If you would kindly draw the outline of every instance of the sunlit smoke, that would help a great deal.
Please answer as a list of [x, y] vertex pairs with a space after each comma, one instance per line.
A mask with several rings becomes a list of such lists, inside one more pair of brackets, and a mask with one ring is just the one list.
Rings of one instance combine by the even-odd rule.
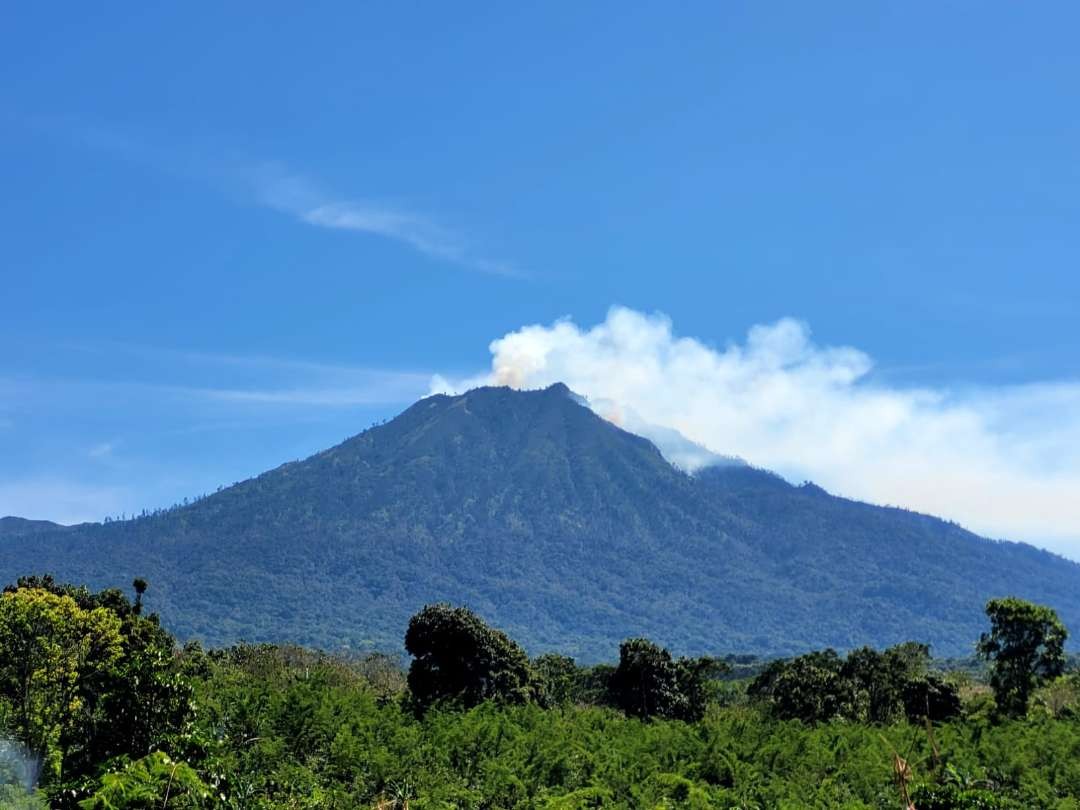
[[871, 380], [872, 358], [856, 348], [815, 345], [807, 325], [791, 318], [751, 328], [743, 342], [716, 348], [695, 339], [676, 336], [669, 318], [613, 307], [604, 322], [586, 330], [565, 319], [548, 326], [528, 325], [492, 342], [491, 372], [458, 382], [435, 377], [432, 391], [454, 392], [486, 383], [537, 389], [560, 381], [587, 398], [598, 413], [625, 426], [630, 412], [645, 425], [673, 429], [711, 451], [741, 457], [797, 480], [811, 479], [840, 494], [946, 516], [990, 536], [1028, 540], [1080, 558], [1080, 383], [1073, 381], [977, 388], [901, 387]]
[[30, 794], [36, 786], [41, 766], [41, 761], [18, 742], [7, 738], [0, 737], [0, 786], [15, 786]]

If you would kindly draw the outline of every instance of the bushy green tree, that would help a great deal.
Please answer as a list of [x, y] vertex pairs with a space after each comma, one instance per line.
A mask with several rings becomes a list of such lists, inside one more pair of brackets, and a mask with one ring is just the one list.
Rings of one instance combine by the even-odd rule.
[[859, 723], [888, 724], [905, 716], [912, 721], [920, 721], [926, 717], [936, 721], [955, 716], [960, 710], [959, 696], [955, 687], [928, 673], [929, 647], [913, 642], [908, 642], [880, 651], [867, 647], [854, 650], [843, 659], [833, 650], [814, 652], [796, 658], [771, 662], [747, 687], [748, 697], [768, 706], [773, 714], [782, 719], [799, 719], [808, 723], [821, 723], [835, 718]]
[[873, 723], [888, 723], [902, 714], [905, 710], [904, 693], [909, 684], [924, 677], [929, 659], [929, 647], [911, 641], [880, 651], [867, 647], [854, 650], [847, 655], [840, 670], [841, 680], [838, 684], [839, 688], [850, 691], [850, 696], [841, 700], [841, 704], [849, 707], [849, 719]]
[[56, 594], [40, 588], [20, 588], [0, 596], [0, 700], [7, 704], [13, 732], [30, 750], [43, 758], [45, 764], [43, 777], [48, 784], [64, 779], [68, 755], [84, 727], [93, 722], [94, 705], [85, 699], [86, 687], [95, 682], [108, 679], [109, 673], [122, 655], [121, 620], [106, 608], [83, 609], [69, 596]]
[[841, 687], [851, 690], [850, 704], [853, 714], [860, 719], [872, 723], [888, 722], [900, 712], [904, 679], [891, 667], [892, 662], [887, 655], [868, 646], [849, 652], [841, 667]]
[[172, 750], [181, 750], [192, 710], [192, 691], [190, 676], [178, 655], [173, 637], [159, 625], [156, 615], [144, 616], [133, 607], [122, 619], [123, 653], [107, 676], [87, 685], [87, 699], [96, 701], [95, 723], [87, 729], [81, 743], [83, 755], [78, 763], [82, 772], [92, 772], [94, 763], [120, 756], [141, 758], [162, 745]]
[[730, 671], [730, 665], [718, 658], [704, 656], [696, 658], [681, 658], [677, 660], [679, 690], [684, 698], [683, 711], [679, 718], [689, 721], [697, 721], [703, 717], [709, 703], [717, 699], [717, 688], [721, 677]]
[[417, 709], [421, 712], [437, 701], [451, 701], [469, 708], [489, 698], [511, 703], [524, 702], [534, 695], [528, 656], [504, 633], [490, 627], [469, 609], [442, 604], [428, 605], [411, 618], [405, 637], [405, 647], [414, 658], [408, 673], [408, 685]]
[[912, 722], [928, 719], [935, 723], [943, 722], [958, 716], [963, 708], [959, 692], [955, 685], [935, 675], [927, 675], [920, 678], [914, 679], [905, 684], [902, 697], [906, 716]]
[[549, 707], [562, 705], [580, 700], [581, 694], [581, 670], [576, 664], [573, 658], [555, 653], [547, 653], [536, 658], [532, 663], [532, 668], [537, 690], [538, 701], [543, 705]]
[[610, 679], [610, 690], [614, 703], [628, 715], [645, 718], [658, 717], [694, 721], [703, 716], [709, 697], [708, 686], [712, 679], [726, 669], [726, 664], [713, 658], [674, 659], [667, 650], [646, 639], [637, 638], [627, 640], [620, 645], [620, 662]]
[[593, 706], [616, 707], [611, 687], [612, 678], [617, 668], [610, 664], [597, 664], [592, 666], [580, 668], [577, 677], [577, 692], [575, 696], [575, 701], [584, 705]]
[[851, 715], [854, 698], [850, 681], [842, 676], [843, 659], [832, 649], [805, 654], [795, 658], [771, 662], [748, 686], [747, 693], [751, 698], [767, 703], [779, 719], [798, 719], [811, 724]]
[[399, 658], [385, 653], [374, 652], [368, 654], [354, 662], [355, 669], [368, 683], [382, 701], [389, 701], [402, 693], [406, 686], [406, 675]]
[[999, 711], [1006, 716], [1019, 716], [1026, 712], [1030, 696], [1039, 685], [1061, 674], [1065, 663], [1064, 646], [1068, 631], [1051, 608], [1012, 597], [989, 601], [986, 606], [986, 612], [991, 624], [990, 632], [982, 635], [977, 647], [979, 654], [992, 663], [990, 682]]
[[[58, 806], [67, 806], [93, 782], [104, 763], [117, 759], [138, 759], [165, 745], [175, 750], [184, 748], [192, 706], [191, 678], [178, 659], [173, 638], [162, 628], [156, 615], [143, 616], [139, 599], [148, 587], [141, 580], [135, 605], [115, 588], [93, 593], [85, 588], [59, 583], [48, 577], [26, 577], [5, 589], [0, 605], [0, 707], [7, 706], [10, 717], [27, 719], [9, 724], [17, 737], [46, 758], [42, 781]], [[29, 682], [29, 693], [19, 686]]]
[[656, 716], [673, 717], [683, 713], [685, 699], [679, 687], [679, 675], [677, 666], [668, 651], [644, 638], [635, 638], [624, 641], [620, 646], [620, 660], [611, 680], [611, 690], [616, 703], [627, 715], [645, 718]]
[[1062, 717], [1076, 717], [1080, 712], [1080, 672], [1074, 672], [1060, 676], [1049, 682], [1035, 693], [1033, 703], [1038, 706], [1049, 716], [1057, 718]]

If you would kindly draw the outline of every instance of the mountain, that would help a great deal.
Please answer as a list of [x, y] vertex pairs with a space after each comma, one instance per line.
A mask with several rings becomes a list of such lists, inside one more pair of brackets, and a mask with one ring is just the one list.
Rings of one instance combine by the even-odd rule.
[[70, 528], [47, 520], [31, 520], [13, 516], [0, 517], [0, 538], [7, 536], [22, 536], [47, 532], [52, 532], [64, 530]]
[[986, 540], [938, 518], [836, 498], [814, 485], [793, 486], [769, 472], [734, 462], [689, 475], [667, 461], [653, 444], [596, 416], [561, 384], [540, 392], [490, 388], [423, 399], [394, 419], [302, 461], [290, 463], [190, 504], [133, 520], [25, 531], [21, 523], [0, 529], [0, 581], [39, 571], [91, 585], [127, 587], [136, 575], [151, 581], [147, 602], [179, 636], [219, 644], [235, 641], [287, 641], [326, 647], [399, 649], [409, 616], [425, 603], [442, 600], [469, 605], [535, 652], [555, 649], [588, 661], [615, 658], [620, 639], [644, 634], [682, 653], [727, 652], [787, 653], [828, 646], [884, 645], [912, 638], [932, 643], [938, 654], [967, 654], [985, 624], [981, 606], [991, 597], [1012, 594], [1049, 604], [1080, 631], [1080, 565], [1026, 545]]

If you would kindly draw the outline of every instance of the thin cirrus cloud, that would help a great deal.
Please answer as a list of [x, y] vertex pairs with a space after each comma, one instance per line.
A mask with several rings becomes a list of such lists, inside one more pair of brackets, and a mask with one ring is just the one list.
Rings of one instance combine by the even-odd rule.
[[476, 272], [518, 279], [528, 278], [528, 274], [512, 264], [482, 255], [464, 235], [420, 214], [389, 204], [343, 198], [330, 194], [311, 178], [276, 161], [257, 163], [211, 157], [205, 152], [168, 144], [168, 139], [147, 139], [105, 126], [59, 116], [13, 118], [14, 122], [52, 137], [59, 136], [86, 149], [184, 180], [195, 180], [221, 193], [272, 208], [314, 227], [367, 234], [395, 241], [427, 257]]
[[[341, 366], [259, 356], [250, 357], [150, 350], [126, 346], [116, 352], [148, 359], [158, 354], [162, 363], [152, 378], [136, 378], [0, 377], [0, 404], [16, 410], [55, 408], [57, 402], [70, 403], [72, 407], [83, 407], [86, 402], [115, 405], [134, 402], [160, 407], [197, 409], [210, 405], [238, 407], [281, 406], [344, 408], [359, 406], [386, 406], [412, 402], [425, 393], [431, 378], [430, 373]], [[90, 457], [106, 457], [114, 448], [111, 443], [99, 443], [89, 450]], [[214, 384], [225, 377], [233, 384]]]
[[985, 535], [1030, 541], [1080, 559], [1080, 394], [1080, 381], [1062, 380], [1038, 384], [973, 388], [901, 387], [874, 380], [872, 359], [858, 348], [817, 346], [805, 324], [791, 318], [753, 327], [743, 342], [716, 349], [696, 339], [677, 336], [668, 318], [615, 307], [602, 323], [585, 329], [568, 320], [520, 328], [491, 343], [492, 370], [466, 381], [433, 378], [431, 392], [456, 391], [486, 383], [533, 389], [560, 381], [587, 398], [601, 415], [626, 425], [628, 413], [638, 424], [673, 429], [715, 453], [739, 457], [797, 479], [809, 478], [840, 494], [876, 503], [889, 503], [953, 519]]
[[256, 198], [259, 203], [292, 216], [304, 223], [317, 227], [363, 233], [397, 241], [426, 256], [474, 271], [508, 277], [524, 277], [523, 273], [509, 263], [493, 260], [475, 253], [463, 236], [421, 215], [384, 204], [337, 199], [328, 194], [312, 181], [277, 164], [266, 164], [248, 173]]
[[93, 459], [106, 459], [112, 456], [115, 447], [113, 443], [109, 442], [101, 442], [93, 446], [87, 451], [87, 455]]
[[[210, 399], [222, 402], [288, 406], [339, 407], [387, 405], [404, 402], [410, 396], [418, 396], [421, 389], [414, 378], [393, 381], [389, 380], [374, 385], [269, 389], [265, 390], [241, 389], [196, 389], [192, 393]], [[425, 381], [431, 378], [424, 376]]]

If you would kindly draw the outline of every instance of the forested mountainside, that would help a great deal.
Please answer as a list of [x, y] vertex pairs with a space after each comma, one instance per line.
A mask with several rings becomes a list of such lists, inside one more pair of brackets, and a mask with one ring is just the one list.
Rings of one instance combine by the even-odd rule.
[[731, 651], [779, 654], [826, 647], [887, 646], [913, 637], [929, 642], [939, 655], [967, 654], [981, 629], [986, 599], [1012, 594], [1054, 606], [1067, 624], [1080, 627], [1080, 566], [1031, 546], [983, 539], [941, 519], [837, 498], [812, 485], [793, 486], [769, 472], [731, 463], [690, 476], [669, 464], [649, 441], [619, 429], [579, 403], [563, 385], [538, 391], [487, 388], [421, 400], [396, 418], [303, 461], [290, 463], [185, 506], [132, 520], [64, 527], [6, 520], [0, 526], [0, 580], [42, 572], [97, 587], [126, 586], [137, 576], [151, 580], [150, 603], [177, 635], [217, 645], [237, 641], [286, 641], [327, 648], [400, 649], [400, 628], [421, 605], [441, 600], [472, 606], [520, 640], [532, 654], [553, 648], [586, 661], [608, 659], [626, 636], [646, 635], [683, 654]]
[[0, 517], [0, 537], [33, 534], [62, 530], [69, 528], [48, 520], [32, 520], [11, 516]]

